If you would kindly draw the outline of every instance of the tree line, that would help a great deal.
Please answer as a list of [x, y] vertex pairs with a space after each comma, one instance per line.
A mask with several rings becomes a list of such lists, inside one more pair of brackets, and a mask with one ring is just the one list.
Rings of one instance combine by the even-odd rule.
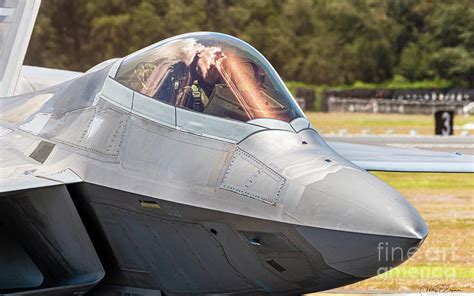
[[454, 87], [474, 87], [474, 3], [470, 0], [389, 0], [385, 1], [367, 0], [100, 0], [46, 0], [42, 3], [26, 59], [25, 64], [64, 69], [83, 71], [104, 60], [115, 57], [120, 57], [168, 37], [187, 32], [200, 31], [215, 31], [229, 34], [249, 42], [267, 57], [284, 79], [317, 85], [350, 85], [357, 82], [380, 83], [391, 80], [414, 81], [441, 79], [447, 81]]

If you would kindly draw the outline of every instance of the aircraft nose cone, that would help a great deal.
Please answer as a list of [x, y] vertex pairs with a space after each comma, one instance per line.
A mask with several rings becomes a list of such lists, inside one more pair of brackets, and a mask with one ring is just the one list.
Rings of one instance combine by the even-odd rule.
[[364, 171], [350, 167], [343, 167], [337, 171], [318, 178], [306, 179], [313, 181], [307, 184], [302, 196], [293, 214], [301, 220], [317, 227], [298, 226], [297, 230], [317, 251], [329, 266], [339, 271], [357, 277], [364, 278], [376, 275], [400, 264], [416, 252], [417, 248], [428, 234], [428, 227], [416, 210], [397, 191], [376, 177]]
[[391, 268], [408, 259], [422, 242], [428, 233], [427, 225], [418, 213], [403, 196], [384, 182], [367, 172], [351, 167], [344, 167], [335, 172], [331, 173], [307, 185], [294, 215], [318, 227], [299, 227], [297, 231], [320, 252], [328, 265], [340, 271], [359, 277], [368, 277], [378, 274], [381, 268]]
[[309, 224], [331, 229], [378, 235], [384, 235], [419, 239], [423, 239], [428, 233], [427, 226], [419, 214], [407, 200], [391, 187], [376, 177], [364, 171], [349, 167], [343, 167], [337, 171], [318, 178], [307, 185], [300, 200], [293, 213], [295, 217]]
[[331, 268], [348, 275], [358, 278], [363, 279], [384, 273], [406, 261], [416, 252], [423, 241], [422, 239], [379, 235], [373, 235], [361, 233], [339, 231], [303, 226], [297, 226], [296, 229], [303, 237], [308, 242], [314, 247], [313, 255], [308, 255], [317, 258], [320, 256], [324, 259], [324, 263]]

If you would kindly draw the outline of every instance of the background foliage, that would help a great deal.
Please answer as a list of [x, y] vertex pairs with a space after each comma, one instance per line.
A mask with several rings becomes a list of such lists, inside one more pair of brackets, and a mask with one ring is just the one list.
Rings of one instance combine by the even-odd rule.
[[470, 0], [394, 0], [386, 1], [362, 0], [138, 0], [43, 0], [25, 64], [83, 71], [104, 60], [114, 57], [120, 57], [160, 40], [177, 34], [194, 31], [218, 31], [236, 36], [250, 43], [263, 53], [285, 79], [313, 85], [366, 85], [371, 83], [386, 85], [416, 81], [438, 81], [442, 87], [474, 87], [474, 3]]

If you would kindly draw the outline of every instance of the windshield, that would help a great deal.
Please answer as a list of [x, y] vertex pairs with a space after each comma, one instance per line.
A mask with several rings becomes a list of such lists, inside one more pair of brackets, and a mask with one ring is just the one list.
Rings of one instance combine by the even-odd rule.
[[288, 122], [298, 117], [304, 117], [301, 111], [275, 71], [264, 57], [249, 45], [238, 39], [226, 35], [213, 33], [194, 33], [166, 40], [125, 58], [118, 71], [115, 79], [130, 88], [154, 99], [184, 108], [207, 114], [244, 121], [260, 118], [270, 118], [282, 120]]

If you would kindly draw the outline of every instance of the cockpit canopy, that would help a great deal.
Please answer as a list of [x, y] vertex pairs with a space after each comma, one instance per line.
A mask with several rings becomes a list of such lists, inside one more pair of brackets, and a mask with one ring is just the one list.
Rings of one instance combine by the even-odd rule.
[[269, 118], [281, 120], [288, 122], [298, 117], [304, 117], [301, 111], [276, 72], [265, 58], [251, 46], [240, 40], [227, 35], [214, 33], [195, 33], [171, 38], [126, 57], [118, 69], [115, 79], [124, 85], [136, 91], [152, 98], [175, 106], [192, 110], [206, 114], [243, 121], [247, 121], [259, 118]]

